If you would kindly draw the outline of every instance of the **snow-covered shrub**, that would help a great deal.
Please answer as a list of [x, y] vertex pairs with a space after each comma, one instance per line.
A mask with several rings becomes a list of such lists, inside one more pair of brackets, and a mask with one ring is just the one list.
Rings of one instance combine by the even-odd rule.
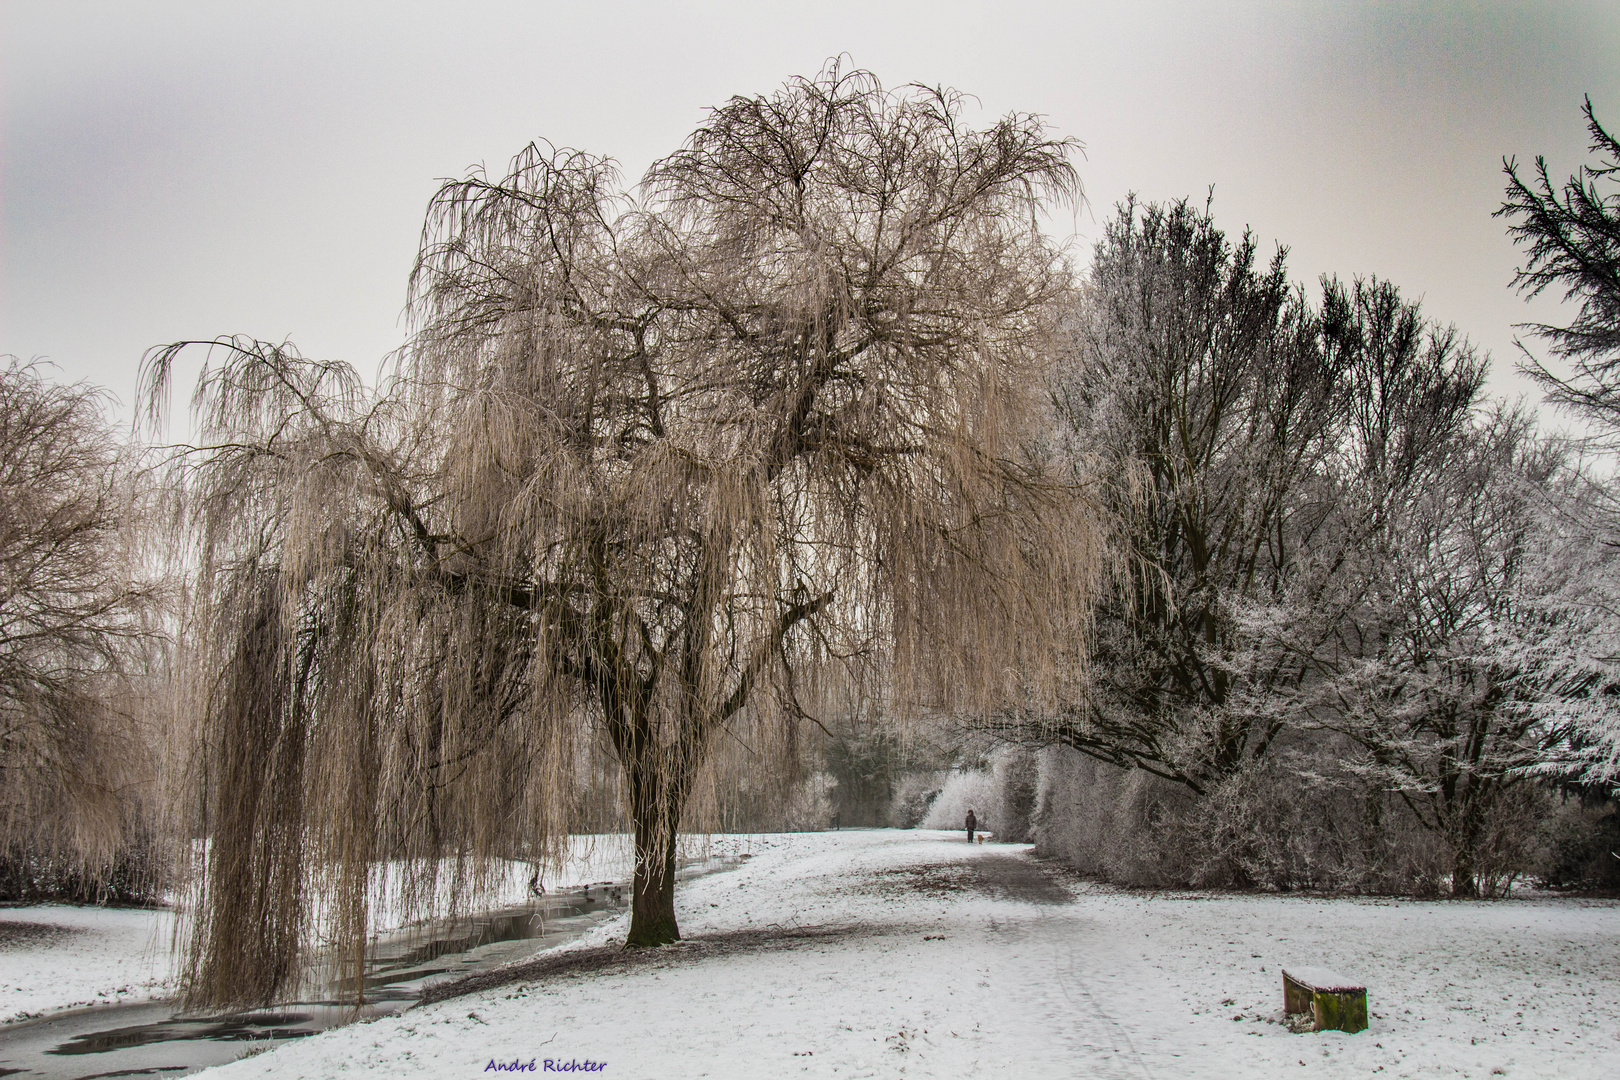
[[889, 825], [898, 828], [916, 828], [922, 823], [936, 798], [941, 792], [949, 774], [943, 771], [929, 771], [920, 770], [906, 772], [897, 777], [893, 786], [893, 794], [889, 812]]
[[991, 756], [991, 770], [995, 799], [990, 809], [997, 827], [995, 831], [997, 839], [1010, 842], [1026, 842], [1031, 840], [1038, 797], [1038, 759], [1035, 753], [1024, 749], [1006, 748]]
[[1584, 800], [1572, 798], [1558, 801], [1552, 812], [1543, 819], [1535, 835], [1539, 849], [1531, 873], [1544, 887], [1561, 890], [1592, 889], [1607, 891], [1620, 890], [1620, 810], [1612, 800]]
[[1185, 878], [1178, 848], [1163, 843], [1165, 818], [1178, 819], [1191, 799], [1185, 792], [1140, 770], [1128, 771], [1106, 765], [1062, 746], [1043, 750], [1039, 758], [1039, 804], [1036, 828], [1036, 854], [1062, 859], [1089, 877], [1124, 885], [1151, 887], [1172, 885]]
[[50, 901], [78, 904], [149, 907], [162, 904], [162, 888], [167, 878], [158, 843], [148, 830], [128, 835], [123, 844], [102, 858], [89, 858], [59, 849], [15, 842], [0, 853], [0, 902], [31, 902]]
[[1479, 895], [1486, 897], [1506, 896], [1519, 879], [1533, 876], [1539, 864], [1538, 832], [1540, 823], [1554, 813], [1557, 798], [1543, 784], [1519, 783], [1497, 792], [1485, 817], [1484, 827], [1475, 847], [1475, 874]]
[[1343, 886], [1344, 861], [1340, 848], [1353, 841], [1354, 816], [1350, 820], [1351, 829], [1339, 827], [1350, 809], [1339, 793], [1319, 784], [1303, 792], [1283, 792], [1286, 783], [1269, 762], [1253, 762], [1212, 784], [1186, 818], [1184, 850], [1188, 858], [1187, 879], [1193, 885], [1223, 887], [1266, 887], [1282, 890]]
[[980, 829], [989, 833], [998, 841], [1021, 842], [1030, 840], [1038, 794], [1037, 754], [1018, 748], [1003, 747], [992, 753], [984, 768], [954, 770], [948, 774], [942, 788], [922, 820], [923, 828], [958, 829], [963, 827], [968, 809], [973, 809]]
[[934, 799], [922, 821], [922, 827], [932, 829], [962, 829], [968, 809], [973, 809], [980, 828], [993, 833], [997, 827], [995, 821], [991, 818], [989, 808], [996, 801], [994, 781], [990, 769], [953, 769], [947, 776], [939, 793]]
[[[1401, 798], [1352, 775], [1327, 770], [1346, 748], [1332, 744], [1313, 748], [1321, 774], [1310, 771], [1312, 747], [1299, 747], [1229, 776], [1200, 795], [1140, 770], [1122, 770], [1059, 747], [1041, 753], [1035, 836], [1038, 854], [1062, 859], [1090, 877], [1132, 887], [1188, 887], [1339, 891], [1433, 896], [1449, 890], [1450, 854], [1443, 838], [1422, 825]], [[1541, 790], [1526, 784], [1512, 805], [1500, 804], [1487, 822], [1479, 848], [1479, 883], [1486, 896], [1501, 892], [1532, 860], [1524, 839], [1535, 832], [1525, 815], [1534, 813]]]

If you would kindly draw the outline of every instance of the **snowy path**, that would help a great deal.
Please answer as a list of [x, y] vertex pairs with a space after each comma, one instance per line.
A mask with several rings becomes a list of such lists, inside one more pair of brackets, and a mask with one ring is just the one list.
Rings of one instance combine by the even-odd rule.
[[[508, 982], [383, 1020], [334, 1031], [208, 1073], [209, 1077], [468, 1076], [487, 1074], [490, 1062], [604, 1062], [603, 1075], [626, 1077], [941, 1077], [972, 1076], [1168, 1078], [1400, 1076], [1620, 1077], [1620, 904], [1576, 901], [1437, 903], [1121, 893], [1068, 883], [1009, 845], [967, 846], [956, 834], [884, 831], [733, 838], [754, 856], [744, 867], [683, 885], [677, 896], [686, 943], [631, 955], [611, 947], [618, 923]], [[1361, 1035], [1294, 1035], [1269, 1020], [1280, 1008], [1280, 964], [1322, 963], [1365, 977], [1370, 987], [1372, 1027]]]

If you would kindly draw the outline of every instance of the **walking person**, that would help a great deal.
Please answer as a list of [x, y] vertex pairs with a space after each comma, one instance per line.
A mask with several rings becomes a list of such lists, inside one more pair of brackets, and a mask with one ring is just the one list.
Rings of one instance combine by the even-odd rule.
[[977, 821], [974, 812], [970, 807], [967, 812], [965, 820], [965, 824], [968, 842], [973, 844]]

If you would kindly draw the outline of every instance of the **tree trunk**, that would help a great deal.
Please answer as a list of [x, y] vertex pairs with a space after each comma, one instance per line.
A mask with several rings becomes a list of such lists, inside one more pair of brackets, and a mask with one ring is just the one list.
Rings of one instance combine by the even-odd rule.
[[1381, 791], [1375, 790], [1367, 794], [1364, 802], [1361, 835], [1361, 868], [1359, 876], [1363, 889], [1377, 891], [1382, 884], [1384, 839], [1383, 806], [1384, 795]]
[[626, 942], [627, 947], [654, 946], [671, 943], [680, 939], [674, 908], [677, 830], [680, 816], [678, 785], [666, 785], [653, 773], [657, 766], [643, 761], [630, 766], [635, 861], [631, 923]]
[[1477, 851], [1482, 830], [1482, 810], [1478, 794], [1471, 786], [1461, 816], [1453, 853], [1452, 896], [1463, 898], [1477, 897], [1480, 893], [1477, 878]]

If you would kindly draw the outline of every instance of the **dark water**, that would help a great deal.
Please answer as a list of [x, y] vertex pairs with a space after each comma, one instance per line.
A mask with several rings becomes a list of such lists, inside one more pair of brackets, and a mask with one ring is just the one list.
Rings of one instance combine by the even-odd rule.
[[415, 1001], [428, 983], [487, 970], [575, 939], [624, 908], [629, 897], [628, 885], [605, 884], [538, 897], [533, 903], [457, 920], [443, 920], [379, 939], [368, 952], [364, 978], [366, 1004], [360, 1008], [333, 1000], [315, 1000], [228, 1015], [189, 1016], [175, 1012], [174, 1002], [129, 1003], [65, 1011], [32, 1021], [0, 1027], [0, 1077], [16, 1076], [21, 1080], [87, 1080], [91, 1078], [177, 1076], [346, 1023], [398, 1013]]

